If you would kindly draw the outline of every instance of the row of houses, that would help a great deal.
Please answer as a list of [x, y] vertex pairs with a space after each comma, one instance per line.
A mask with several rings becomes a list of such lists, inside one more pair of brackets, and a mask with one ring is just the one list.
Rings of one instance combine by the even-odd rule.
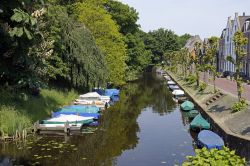
[[220, 38], [219, 47], [218, 58], [217, 63], [218, 67], [218, 71], [222, 72], [226, 71], [235, 72], [235, 65], [230, 62], [226, 60], [227, 56], [231, 56], [235, 59], [236, 57], [234, 49], [233, 37], [235, 33], [235, 32], [240, 31], [244, 33], [245, 37], [249, 38], [248, 39], [248, 43], [246, 47], [247, 55], [245, 59], [243, 61], [243, 68], [242, 72], [244, 73], [246, 77], [250, 78], [250, 16], [247, 16], [244, 12], [241, 16], [240, 16], [237, 12], [232, 20], [232, 17], [228, 17], [227, 23], [225, 28], [223, 30]]
[[[241, 16], [237, 13], [236, 12], [233, 20], [232, 17], [228, 17], [227, 24], [226, 22], [226, 27], [224, 28], [220, 37], [219, 44], [218, 53], [216, 59], [216, 65], [218, 72], [223, 72], [228, 71], [234, 73], [235, 71], [235, 66], [231, 62], [227, 61], [227, 57], [230, 56], [234, 59], [236, 59], [236, 57], [234, 49], [233, 37], [235, 33], [235, 32], [240, 31], [244, 33], [245, 37], [249, 38], [248, 39], [248, 43], [245, 47], [247, 54], [246, 58], [243, 61], [243, 68], [241, 72], [249, 79], [250, 79], [250, 16], [246, 16], [244, 12]], [[203, 43], [203, 45], [208, 44], [208, 39], [204, 39], [204, 41], [202, 41], [200, 37], [198, 35], [191, 37], [187, 42], [185, 46], [191, 54], [195, 54], [194, 51], [195, 44], [196, 42]], [[201, 58], [205, 50], [203, 49], [201, 52]]]

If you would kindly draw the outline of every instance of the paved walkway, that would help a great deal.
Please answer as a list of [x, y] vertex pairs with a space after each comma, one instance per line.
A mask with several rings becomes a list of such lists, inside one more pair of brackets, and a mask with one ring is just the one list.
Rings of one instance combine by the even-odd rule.
[[[236, 81], [232, 81], [226, 78], [216, 78], [215, 82], [216, 86], [217, 87], [223, 90], [236, 96], [238, 96], [237, 91]], [[244, 83], [244, 87], [243, 85], [244, 90], [242, 96], [244, 98], [250, 102], [250, 85], [248, 85]], [[209, 84], [213, 85], [213, 82], [210, 78]], [[203, 74], [200, 77], [202, 81], [203, 79]]]

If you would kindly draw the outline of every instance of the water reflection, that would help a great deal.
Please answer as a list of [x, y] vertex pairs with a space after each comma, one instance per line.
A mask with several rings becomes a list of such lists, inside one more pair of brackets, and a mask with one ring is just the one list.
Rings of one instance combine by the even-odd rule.
[[[126, 85], [121, 92], [120, 101], [104, 113], [101, 119], [101, 125], [94, 134], [86, 134], [78, 136], [64, 137], [43, 137], [39, 136], [25, 143], [14, 144], [14, 143], [0, 145], [0, 154], [4, 155], [0, 161], [5, 162], [11, 161], [15, 164], [32, 165], [32, 164], [41, 165], [88, 165], [92, 166], [105, 165], [126, 165], [127, 161], [116, 157], [123, 156], [126, 152], [131, 151], [136, 152], [140, 146], [147, 148], [150, 146], [147, 139], [158, 140], [160, 144], [164, 145], [165, 149], [160, 150], [152, 148], [152, 153], [151, 160], [155, 161], [162, 160], [162, 161], [169, 160], [179, 162], [183, 160], [185, 154], [193, 154], [192, 139], [188, 132], [187, 127], [188, 122], [184, 120], [180, 111], [176, 109], [176, 106], [172, 99], [170, 92], [167, 90], [165, 82], [155, 75], [151, 73], [146, 73], [137, 81]], [[144, 158], [150, 148], [137, 153], [143, 155], [140, 157]], [[131, 164], [136, 165], [136, 158]], [[145, 129], [149, 133], [144, 133]], [[133, 153], [134, 157], [139, 157]], [[151, 142], [152, 147], [155, 144]], [[165, 153], [165, 157], [161, 152]]]

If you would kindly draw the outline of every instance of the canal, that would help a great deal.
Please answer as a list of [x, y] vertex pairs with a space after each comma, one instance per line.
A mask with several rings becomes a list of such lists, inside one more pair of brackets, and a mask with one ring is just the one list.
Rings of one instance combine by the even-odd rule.
[[171, 94], [167, 88], [166, 83], [161, 77], [151, 73], [146, 73], [138, 80], [128, 84], [122, 89], [119, 102], [104, 112], [101, 121], [101, 125], [97, 128], [88, 128], [88, 132], [80, 135], [70, 136], [36, 136], [23, 143], [14, 143], [0, 144], [0, 165], [40, 165], [67, 166], [72, 165], [76, 166], [81, 165], [94, 166], [105, 165], [103, 166], [115, 165], [122, 166], [133, 165], [137, 166], [168, 165], [180, 165], [185, 159], [185, 155], [194, 155], [193, 138], [196, 136], [188, 130], [188, 121], [179, 109], [179, 107], [172, 99]]

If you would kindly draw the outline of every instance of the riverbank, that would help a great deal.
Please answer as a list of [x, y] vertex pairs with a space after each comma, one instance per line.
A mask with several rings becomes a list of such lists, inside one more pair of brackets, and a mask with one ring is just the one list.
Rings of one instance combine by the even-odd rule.
[[213, 124], [212, 126], [215, 131], [222, 136], [225, 142], [235, 142], [235, 144], [228, 145], [233, 149], [237, 149], [235, 147], [241, 145], [245, 152], [249, 157], [250, 153], [250, 111], [249, 106], [246, 111], [236, 112], [238, 113], [232, 113], [231, 107], [236, 101], [237, 103], [237, 98], [226, 91], [220, 90], [224, 95], [220, 98], [208, 104], [208, 101], [216, 97], [217, 94], [212, 94], [213, 88], [210, 84], [204, 92], [199, 92], [197, 87], [196, 89], [194, 85], [188, 85], [183, 79], [172, 72], [168, 71], [168, 73], [172, 78], [175, 81], [179, 84], [182, 88], [194, 101], [201, 109], [203, 117], [204, 116]]
[[0, 93], [0, 99], [1, 97], [0, 106], [0, 137], [3, 139], [7, 138], [16, 139], [22, 138], [26, 133], [25, 129], [32, 127], [33, 123], [38, 120], [48, 117], [52, 111], [56, 109], [61, 106], [71, 103], [78, 95], [75, 91], [70, 91], [64, 90], [66, 91], [55, 89], [42, 89], [39, 96], [34, 96], [28, 95], [24, 93], [17, 93], [5, 88], [1, 88]]

